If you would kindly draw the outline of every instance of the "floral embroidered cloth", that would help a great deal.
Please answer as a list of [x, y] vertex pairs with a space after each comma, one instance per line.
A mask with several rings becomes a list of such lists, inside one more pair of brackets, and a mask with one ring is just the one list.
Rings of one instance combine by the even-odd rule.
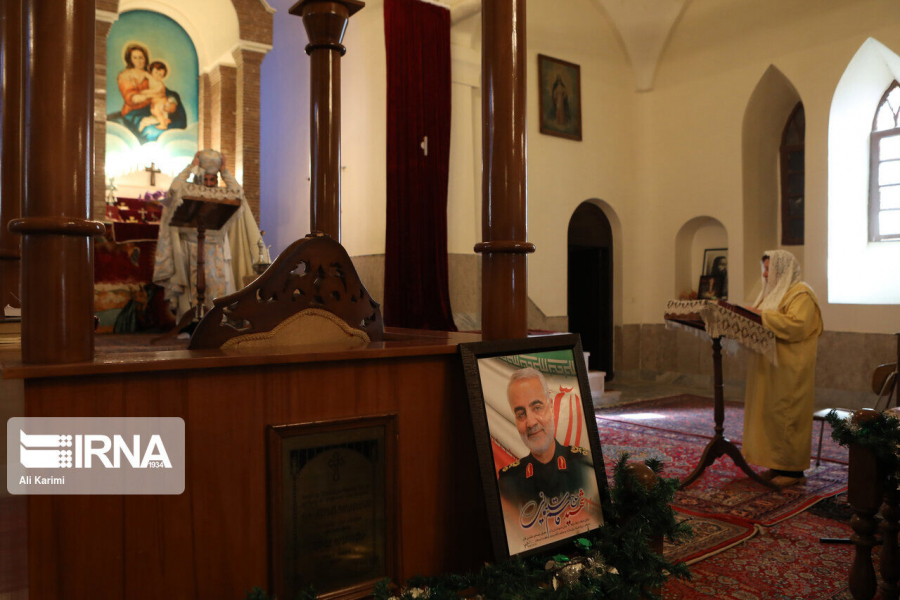
[[188, 182], [189, 175], [200, 172], [190, 164], [173, 182], [165, 201], [155, 259], [153, 282], [165, 289], [165, 297], [176, 311], [177, 318], [190, 309], [196, 296], [198, 242], [196, 229], [169, 226], [170, 221], [185, 196], [218, 200], [236, 198], [241, 199], [241, 207], [219, 231], [207, 231], [204, 252], [205, 270], [205, 304], [211, 308], [213, 299], [233, 293], [238, 285], [243, 287], [244, 277], [253, 274], [252, 265], [256, 255], [260, 233], [240, 186], [227, 169], [221, 169], [221, 175], [226, 187], [209, 187]]
[[706, 333], [712, 338], [720, 337], [732, 340], [757, 353], [765, 356], [770, 362], [775, 363], [775, 333], [761, 324], [753, 321], [724, 306], [719, 305], [716, 301], [706, 300], [670, 300], [667, 305], [666, 312], [667, 327], [679, 326], [687, 327], [671, 320], [671, 317], [698, 315], [703, 322]]

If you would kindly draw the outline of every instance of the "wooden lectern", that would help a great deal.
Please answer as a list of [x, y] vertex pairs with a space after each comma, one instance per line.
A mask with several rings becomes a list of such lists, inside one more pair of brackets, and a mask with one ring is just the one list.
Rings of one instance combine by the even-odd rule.
[[206, 311], [205, 302], [205, 263], [204, 256], [206, 230], [220, 230], [241, 206], [241, 202], [239, 198], [227, 199], [217, 199], [193, 197], [184, 197], [173, 215], [169, 225], [173, 227], [196, 228], [198, 236], [197, 261], [197, 280], [196, 284], [197, 296], [193, 307], [185, 313], [171, 332], [157, 339], [174, 336], [192, 322], [201, 320]]
[[[726, 455], [753, 481], [775, 490], [781, 489], [771, 483], [761, 478], [748, 464], [737, 447], [724, 436], [724, 390], [721, 347], [721, 339], [725, 337], [739, 339], [735, 336], [730, 335], [726, 327], [726, 331], [718, 331], [721, 335], [711, 335], [713, 352], [714, 376], [714, 411], [715, 431], [714, 436], [707, 445], [697, 465], [691, 474], [682, 481], [680, 487], [684, 488], [692, 483], [711, 465], [721, 456]], [[750, 328], [757, 329], [762, 327], [761, 317], [755, 313], [724, 301], [707, 301], [679, 302], [683, 306], [695, 303], [698, 309], [696, 313], [686, 313], [682, 311], [675, 313], [666, 311], [665, 320], [677, 323], [689, 328], [709, 331], [706, 307], [716, 307], [730, 311], [732, 321], [745, 332]]]

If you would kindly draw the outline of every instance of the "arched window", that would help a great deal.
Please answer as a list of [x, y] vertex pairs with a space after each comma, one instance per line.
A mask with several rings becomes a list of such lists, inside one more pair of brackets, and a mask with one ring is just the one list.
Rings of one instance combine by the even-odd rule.
[[900, 84], [894, 79], [883, 96], [876, 111], [871, 136], [871, 146], [869, 212], [869, 232], [871, 241], [879, 241], [900, 239], [900, 123], [897, 118], [900, 111]]
[[786, 123], [782, 136], [780, 149], [781, 187], [782, 245], [804, 245], [805, 153], [805, 113], [802, 103], [797, 103]]

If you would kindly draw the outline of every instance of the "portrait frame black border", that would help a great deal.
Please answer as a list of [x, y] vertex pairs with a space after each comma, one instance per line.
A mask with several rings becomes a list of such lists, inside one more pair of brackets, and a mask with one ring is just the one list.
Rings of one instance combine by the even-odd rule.
[[[460, 344], [459, 349], [462, 361], [468, 396], [487, 514], [495, 561], [505, 561], [515, 557], [526, 557], [549, 552], [564, 545], [585, 533], [578, 533], [530, 550], [510, 555], [494, 463], [478, 361], [485, 358], [560, 350], [572, 350], [577, 379], [581, 393], [582, 409], [585, 415], [595, 415], [579, 334], [555, 334], [522, 339], [489, 341]], [[588, 436], [601, 503], [601, 512], [610, 505], [609, 490], [598, 427], [587, 426]]]
[[712, 264], [715, 260], [716, 256], [712, 256], [712, 260], [708, 260], [709, 253], [723, 253], [726, 258], [728, 257], [728, 247], [724, 248], [708, 248], [704, 249], [704, 256], [703, 263], [701, 271], [701, 275], [714, 275], [708, 271], [707, 267], [712, 268]]

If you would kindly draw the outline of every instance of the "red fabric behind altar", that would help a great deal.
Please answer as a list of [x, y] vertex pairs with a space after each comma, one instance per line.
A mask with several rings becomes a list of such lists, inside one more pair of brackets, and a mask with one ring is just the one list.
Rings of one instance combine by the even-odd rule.
[[[385, 0], [384, 9], [387, 68], [387, 217], [386, 231], [384, 319], [386, 325], [412, 328], [456, 331], [449, 298], [447, 243], [447, 206], [451, 111], [450, 10], [415, 0]], [[427, 157], [419, 146], [426, 135], [428, 152]]]
[[156, 245], [162, 208], [156, 203], [136, 199], [120, 198], [115, 205], [107, 205], [106, 215], [109, 222], [105, 236], [96, 240], [94, 246], [94, 274], [95, 286], [94, 305], [95, 313], [100, 319], [99, 332], [129, 333], [166, 330], [174, 326], [174, 319], [164, 299], [163, 290], [152, 283]]

